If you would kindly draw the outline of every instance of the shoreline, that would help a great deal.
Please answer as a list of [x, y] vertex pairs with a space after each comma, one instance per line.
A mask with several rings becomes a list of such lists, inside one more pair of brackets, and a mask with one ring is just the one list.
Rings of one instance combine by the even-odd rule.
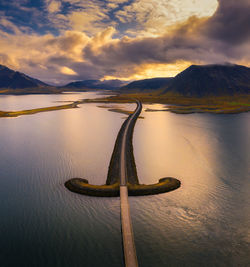
[[[99, 98], [79, 100], [68, 104], [57, 106], [45, 107], [26, 110], [14, 111], [4, 111], [0, 110], [0, 118], [16, 117], [24, 115], [29, 115], [43, 112], [74, 108], [78, 108], [78, 104], [88, 103], [105, 104], [116, 104], [133, 103], [133, 99], [137, 99], [146, 104], [158, 104], [169, 105], [166, 109], [158, 110], [150, 109], [144, 110], [147, 112], [151, 112], [166, 111], [177, 114], [190, 114], [197, 113], [220, 114], [238, 114], [250, 111], [250, 94], [246, 95], [232, 96], [223, 96], [198, 98], [196, 97], [187, 97], [176, 95], [161, 96], [155, 93], [138, 93], [120, 94], [116, 92], [111, 92], [117, 95], [110, 96], [110, 91], [108, 96]], [[107, 107], [108, 111], [115, 112], [127, 115], [131, 115], [131, 112], [120, 108]], [[107, 108], [104, 106], [98, 106], [101, 108]], [[94, 91], [100, 93], [102, 91]], [[145, 118], [140, 116], [140, 119]]]

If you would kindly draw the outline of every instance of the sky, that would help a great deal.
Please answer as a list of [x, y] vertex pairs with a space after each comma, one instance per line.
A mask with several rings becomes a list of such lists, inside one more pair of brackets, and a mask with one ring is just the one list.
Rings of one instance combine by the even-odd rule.
[[192, 64], [217, 64], [232, 63], [250, 66], [250, 0], [60, 0], [0, 0], [0, 64], [27, 74], [50, 84], [62, 85], [72, 81], [90, 79], [113, 79], [132, 80], [159, 77], [172, 77]]

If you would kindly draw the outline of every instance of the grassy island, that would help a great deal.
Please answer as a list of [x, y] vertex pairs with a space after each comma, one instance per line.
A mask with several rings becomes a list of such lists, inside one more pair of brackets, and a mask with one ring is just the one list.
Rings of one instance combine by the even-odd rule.
[[[104, 106], [98, 106], [99, 108], [103, 108], [108, 109], [108, 111], [122, 114], [126, 115], [130, 115], [134, 112], [133, 111], [127, 110], [119, 107], [119, 108], [112, 106], [108, 106], [102, 105]], [[145, 118], [141, 116], [137, 117], [140, 119], [144, 119]]]
[[[146, 104], [167, 104], [166, 109], [160, 111], [167, 111], [179, 114], [202, 113], [227, 114], [232, 114], [246, 112], [250, 111], [250, 94], [240, 95], [213, 96], [199, 97], [193, 97], [185, 96], [174, 94], [161, 94], [153, 92], [149, 93], [140, 93], [136, 93], [122, 94], [118, 94], [115, 96], [111, 96], [103, 98], [88, 100], [89, 102], [104, 103], [129, 103], [133, 102], [133, 99], [137, 99]], [[151, 110], [146, 111], [158, 111], [149, 109]]]

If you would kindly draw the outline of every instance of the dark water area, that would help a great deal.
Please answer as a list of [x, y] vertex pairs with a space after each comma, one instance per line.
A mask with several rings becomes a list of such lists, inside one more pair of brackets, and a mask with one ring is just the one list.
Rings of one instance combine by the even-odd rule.
[[[65, 181], [73, 177], [87, 178], [93, 184], [103, 184], [106, 180], [108, 166], [117, 134], [124, 119], [125, 115], [108, 111], [95, 104], [84, 104], [77, 109], [49, 112], [15, 118], [0, 118], [0, 266], [56, 266], [61, 267], [76, 266], [123, 266], [119, 198], [98, 198], [79, 195], [68, 191], [64, 186]], [[250, 266], [250, 122], [250, 112], [234, 115], [221, 115], [201, 114], [179, 115], [163, 112], [143, 112], [144, 119], [139, 119], [135, 127], [134, 138], [134, 151], [140, 183], [152, 183], [165, 176], [171, 176], [181, 179], [182, 187], [175, 191], [161, 195], [142, 197], [130, 197], [131, 211], [139, 266]], [[40, 96], [10, 96], [0, 97], [0, 110], [16, 110], [30, 107], [29, 100], [34, 102], [33, 107], [54, 105], [54, 101], [77, 100], [81, 98], [96, 97], [94, 93]], [[136, 105], [132, 104], [124, 106], [133, 110]], [[161, 104], [152, 107], [161, 109]]]

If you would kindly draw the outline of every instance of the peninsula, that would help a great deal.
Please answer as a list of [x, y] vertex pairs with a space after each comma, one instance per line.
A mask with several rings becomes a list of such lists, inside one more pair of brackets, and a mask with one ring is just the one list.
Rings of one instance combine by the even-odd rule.
[[[64, 185], [71, 191], [86, 195], [101, 197], [115, 197], [120, 195], [120, 184], [127, 184], [128, 195], [133, 196], [149, 195], [163, 193], [176, 189], [181, 185], [180, 181], [171, 177], [161, 178], [158, 183], [149, 185], [140, 184], [137, 174], [135, 161], [133, 153], [133, 147], [132, 140], [135, 123], [142, 109], [142, 105], [140, 101], [137, 101], [137, 109], [130, 115], [128, 117], [122, 125], [117, 137], [111, 158], [107, 178], [105, 185], [92, 185], [88, 183], [88, 180], [80, 178], [74, 178], [67, 181]], [[121, 180], [121, 168], [125, 169], [127, 179], [125, 182]], [[120, 159], [124, 156], [124, 160]]]
[[68, 109], [77, 108], [81, 101], [75, 101], [75, 102], [68, 104], [56, 106], [46, 107], [33, 109], [16, 111], [0, 111], [0, 117], [16, 117], [24, 115], [30, 115], [42, 112], [54, 111], [59, 110]]

